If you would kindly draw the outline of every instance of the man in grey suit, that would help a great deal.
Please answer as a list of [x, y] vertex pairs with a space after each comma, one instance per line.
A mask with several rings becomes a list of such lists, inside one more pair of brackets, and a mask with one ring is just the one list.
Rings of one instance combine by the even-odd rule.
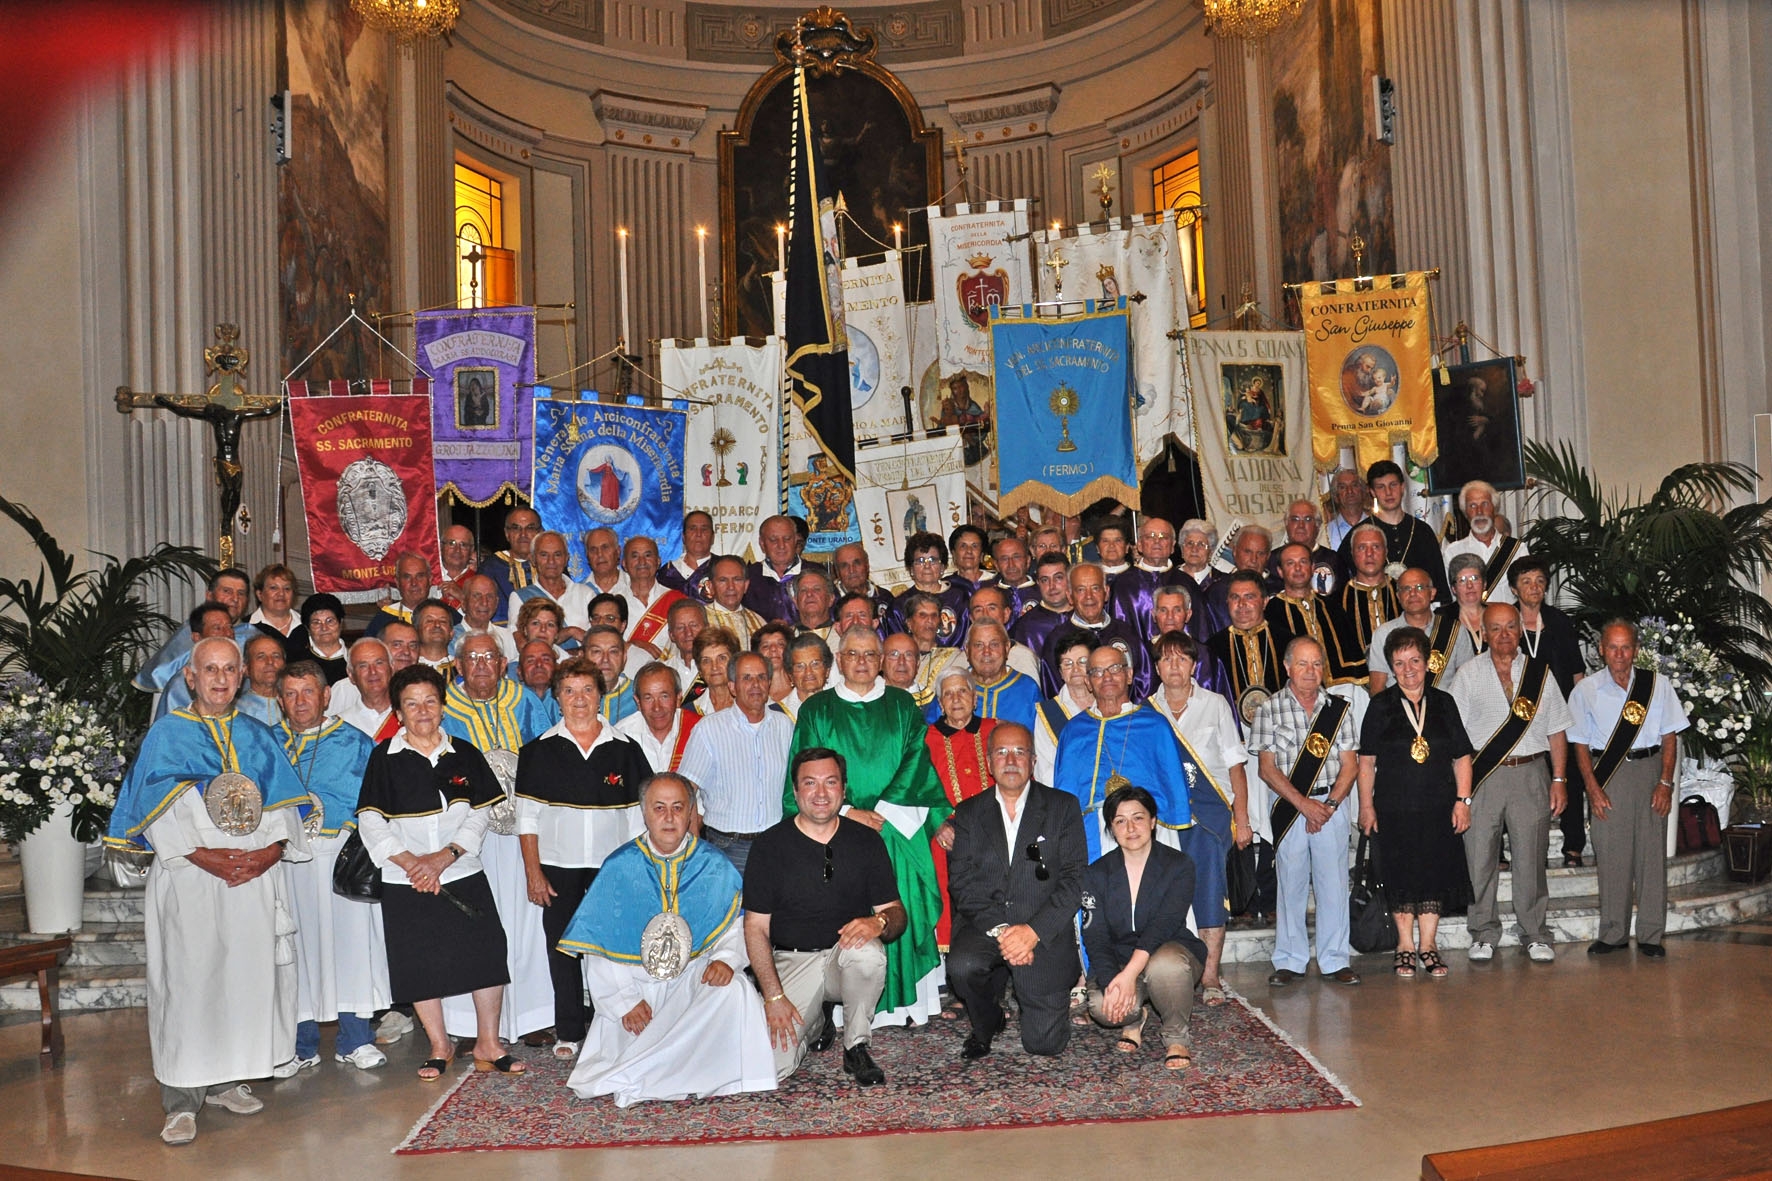
[[1022, 1046], [1031, 1054], [1057, 1055], [1070, 1039], [1069, 994], [1081, 971], [1073, 930], [1088, 853], [1079, 805], [1075, 796], [1032, 782], [1033, 739], [1027, 727], [1003, 721], [992, 731], [987, 759], [996, 787], [961, 803], [937, 837], [949, 850], [949, 885], [954, 927], [948, 962], [949, 985], [964, 1004], [971, 1027], [961, 1055], [970, 1060], [988, 1055], [992, 1039], [1007, 1024], [1000, 997], [1012, 976], [1019, 1005]]

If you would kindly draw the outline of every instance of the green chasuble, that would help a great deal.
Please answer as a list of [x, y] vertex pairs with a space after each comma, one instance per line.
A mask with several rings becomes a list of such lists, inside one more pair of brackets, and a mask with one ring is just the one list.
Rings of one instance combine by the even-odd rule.
[[[887, 946], [887, 979], [878, 1012], [889, 1012], [914, 1002], [918, 983], [940, 965], [935, 932], [942, 908], [930, 845], [931, 838], [953, 810], [929, 760], [924, 739], [928, 726], [910, 693], [886, 686], [882, 695], [871, 701], [851, 701], [832, 688], [817, 693], [804, 703], [796, 721], [788, 764], [803, 749], [826, 746], [844, 756], [847, 775], [846, 803], [855, 808], [872, 810], [881, 802], [929, 809], [923, 830], [909, 839], [889, 821], [880, 830], [891, 860], [908, 921], [906, 931]], [[797, 812], [791, 777], [784, 790], [784, 813], [790, 817]]]

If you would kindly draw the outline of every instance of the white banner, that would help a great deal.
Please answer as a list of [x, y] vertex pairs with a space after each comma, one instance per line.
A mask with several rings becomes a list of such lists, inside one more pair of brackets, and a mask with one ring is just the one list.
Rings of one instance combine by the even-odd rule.
[[1292, 499], [1314, 496], [1309, 399], [1305, 370], [1303, 333], [1296, 332], [1201, 331], [1188, 331], [1184, 338], [1198, 426], [1198, 456], [1208, 516], [1228, 535], [1228, 523], [1236, 519], [1261, 523], [1282, 534], [1283, 517]]
[[761, 521], [779, 511], [783, 349], [781, 338], [771, 337], [760, 347], [734, 340], [731, 344], [681, 347], [669, 338], [660, 343], [660, 373], [667, 397], [688, 399], [684, 511], [707, 511], [714, 520], [714, 552], [754, 556], [754, 543]]
[[951, 431], [939, 436], [858, 448], [856, 507], [874, 581], [896, 591], [911, 584], [903, 565], [904, 546], [911, 534], [926, 530], [944, 536], [967, 519], [966, 486], [961, 439]]
[[1128, 297], [1136, 393], [1133, 423], [1134, 451], [1141, 468], [1162, 453], [1166, 436], [1172, 433], [1186, 445], [1192, 434], [1186, 381], [1177, 341], [1167, 334], [1187, 327], [1191, 286], [1191, 229], [1186, 253], [1182, 249], [1173, 209], [1148, 224], [1143, 216], [1077, 227], [1074, 232], [1056, 236], [1045, 230], [1034, 234], [1040, 300], [1056, 300], [1060, 284], [1067, 299]]
[[843, 264], [844, 313], [849, 345], [848, 351], [854, 438], [858, 440], [887, 438], [916, 428], [914, 398], [911, 423], [907, 428], [902, 388], [912, 385], [912, 362], [902, 282], [900, 253], [888, 251], [883, 261], [860, 266], [851, 258]]
[[929, 229], [941, 377], [946, 378], [964, 372], [988, 378], [991, 364], [989, 309], [992, 304], [1011, 306], [1032, 300], [1034, 288], [1029, 281], [1025, 240], [1028, 230], [1027, 200], [1020, 198], [1007, 207], [988, 201], [980, 212], [962, 203], [948, 216], [937, 206], [928, 207]]

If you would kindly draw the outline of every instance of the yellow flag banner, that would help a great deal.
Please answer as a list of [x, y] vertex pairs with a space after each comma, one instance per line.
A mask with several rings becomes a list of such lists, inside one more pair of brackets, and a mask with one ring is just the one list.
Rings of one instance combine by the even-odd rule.
[[1424, 466], [1437, 460], [1438, 444], [1434, 410], [1428, 276], [1424, 271], [1363, 279], [1299, 285], [1311, 406], [1313, 459], [1320, 470], [1337, 468], [1342, 445], [1352, 442], [1359, 471], [1390, 457], [1393, 443], [1405, 442], [1412, 460]]

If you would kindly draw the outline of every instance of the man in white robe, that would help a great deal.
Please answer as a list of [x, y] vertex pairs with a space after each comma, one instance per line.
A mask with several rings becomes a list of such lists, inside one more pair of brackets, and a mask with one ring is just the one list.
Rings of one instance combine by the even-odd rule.
[[[560, 944], [561, 951], [581, 955], [596, 1014], [568, 1084], [582, 1099], [611, 1094], [620, 1108], [639, 1102], [773, 1090], [777, 1077], [762, 1001], [742, 971], [748, 964], [740, 918], [741, 879], [723, 854], [689, 833], [696, 806], [694, 785], [668, 772], [653, 776], [642, 789], [641, 804], [647, 833], [608, 857]], [[685, 940], [647, 938], [662, 911], [662, 897], [687, 927]]]

